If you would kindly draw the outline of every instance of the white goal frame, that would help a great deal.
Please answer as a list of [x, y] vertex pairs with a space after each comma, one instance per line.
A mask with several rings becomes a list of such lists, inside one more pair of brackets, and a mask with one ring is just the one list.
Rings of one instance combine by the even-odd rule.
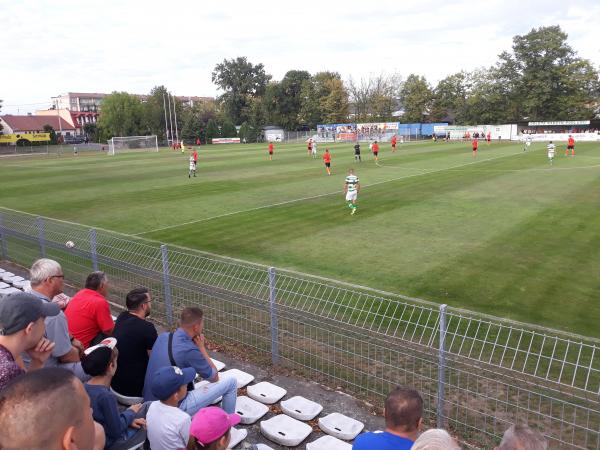
[[[157, 135], [149, 135], [147, 136], [138, 136], [116, 137], [112, 137], [108, 142], [109, 149], [107, 154], [113, 156], [120, 151], [125, 151], [129, 152], [134, 151], [153, 151], [158, 152]], [[143, 145], [138, 146], [134, 143], [141, 143]]]

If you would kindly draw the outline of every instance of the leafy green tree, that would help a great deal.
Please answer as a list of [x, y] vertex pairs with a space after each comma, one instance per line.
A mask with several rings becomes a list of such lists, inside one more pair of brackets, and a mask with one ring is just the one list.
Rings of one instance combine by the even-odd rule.
[[199, 117], [199, 112], [197, 107], [188, 107], [183, 109], [182, 114], [182, 127], [180, 131], [180, 137], [184, 142], [189, 143], [195, 143], [196, 139], [200, 137], [200, 131], [202, 127], [202, 124]]
[[57, 135], [55, 131], [52, 126], [48, 125], [44, 125], [43, 127], [43, 131], [50, 134], [50, 144], [55, 146], [58, 142]]
[[212, 73], [212, 82], [225, 92], [218, 98], [227, 116], [236, 124], [240, 123], [248, 119], [247, 110], [251, 98], [262, 96], [271, 77], [265, 72], [263, 64], [254, 65], [248, 61], [246, 57], [237, 57], [239, 58], [229, 60], [225, 59], [223, 62], [216, 65]]
[[469, 74], [463, 71], [445, 77], [440, 81], [434, 90], [430, 116], [432, 121], [438, 121], [447, 120], [451, 122], [464, 123], [467, 118], [467, 98], [469, 94], [470, 84]]
[[237, 137], [237, 131], [235, 127], [232, 122], [228, 119], [225, 119], [222, 124], [221, 131], [221, 136], [224, 137], [230, 138], [231, 137]]
[[211, 144], [213, 138], [220, 137], [219, 127], [214, 119], [210, 119], [207, 123], [205, 135], [206, 142], [207, 144]]
[[403, 122], [427, 122], [429, 109], [433, 98], [433, 94], [430, 86], [425, 77], [412, 74], [410, 74], [404, 83], [400, 93], [400, 98], [405, 111], [402, 118]]
[[85, 135], [87, 136], [90, 142], [97, 142], [98, 138], [98, 128], [96, 124], [94, 123], [85, 123], [83, 127]]
[[316, 128], [317, 124], [321, 123], [321, 117], [320, 100], [317, 95], [317, 87], [313, 78], [303, 81], [300, 93], [300, 101], [301, 99], [300, 108], [298, 114], [298, 121], [300, 125], [305, 125], [312, 129]]
[[314, 77], [316, 85], [316, 92], [319, 99], [319, 105], [323, 122], [328, 123], [342, 123], [348, 121], [349, 105], [349, 99], [348, 92], [343, 83], [339, 74], [334, 72], [319, 72]]
[[129, 94], [125, 92], [114, 92], [104, 98], [101, 111], [98, 122], [98, 126], [104, 138], [109, 139], [114, 136], [129, 136], [138, 135], [143, 132], [143, 110], [141, 102], [138, 97]]
[[[159, 140], [167, 140], [165, 122], [165, 104], [168, 100], [167, 96], [168, 92], [165, 86], [160, 85], [152, 88], [143, 106], [144, 121], [144, 125], [149, 134], [156, 134]], [[168, 113], [167, 114], [167, 121], [169, 120]], [[167, 110], [168, 112], [168, 105], [166, 105]]]
[[[0, 124], [0, 134], [4, 134], [2, 132], [3, 128], [2, 124]], [[0, 99], [0, 113], [2, 109], [2, 104], [3, 100]]]
[[241, 125], [238, 133], [241, 141], [244, 142], [251, 142], [251, 131], [250, 126], [247, 122], [243, 122]]
[[396, 74], [389, 76], [382, 75], [374, 76], [356, 82], [352, 77], [348, 81], [347, 86], [354, 114], [354, 120], [357, 122], [380, 121], [388, 121], [393, 119], [392, 113], [399, 107], [399, 94], [402, 83], [401, 77]]
[[576, 53], [567, 43], [567, 34], [558, 26], [534, 28], [527, 34], [513, 37], [512, 53], [502, 52], [497, 70], [510, 74], [514, 81], [510, 87], [514, 97], [520, 103], [520, 107], [514, 108], [514, 112], [531, 120], [561, 120], [572, 118], [576, 115], [590, 117], [592, 113], [589, 103], [598, 85], [598, 73], [589, 61], [578, 57]]
[[304, 82], [310, 80], [311, 76], [308, 71], [292, 70], [286, 73], [283, 79], [279, 83], [278, 87], [276, 107], [279, 118], [278, 124], [284, 128], [290, 130], [296, 130], [299, 126], [299, 114], [302, 104], [302, 87]]

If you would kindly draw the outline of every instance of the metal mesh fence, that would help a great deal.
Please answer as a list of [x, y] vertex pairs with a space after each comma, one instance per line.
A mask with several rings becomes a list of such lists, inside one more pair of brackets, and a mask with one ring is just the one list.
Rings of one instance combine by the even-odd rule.
[[[205, 310], [207, 334], [217, 342], [234, 344], [260, 363], [271, 363], [290, 368], [306, 377], [379, 404], [394, 385], [407, 385], [418, 389], [424, 398], [427, 424], [448, 427], [467, 447], [487, 448], [497, 445], [504, 430], [514, 423], [525, 422], [541, 430], [553, 447], [600, 449], [600, 349], [598, 340], [437, 305], [419, 300], [296, 273], [266, 267], [97, 229], [34, 216], [0, 208], [0, 239], [2, 258], [27, 266], [42, 255], [61, 262], [68, 281], [79, 286], [90, 271], [97, 269], [107, 271], [112, 281], [111, 303], [123, 306], [126, 291], [141, 284], [152, 291], [154, 320], [168, 327], [175, 326], [179, 310], [188, 305], [199, 306]], [[70, 240], [76, 245], [68, 249], [64, 243]]]

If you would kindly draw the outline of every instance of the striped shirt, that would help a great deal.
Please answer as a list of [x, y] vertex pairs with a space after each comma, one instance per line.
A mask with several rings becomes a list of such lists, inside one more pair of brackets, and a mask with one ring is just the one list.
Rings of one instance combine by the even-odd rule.
[[349, 175], [345, 178], [345, 182], [348, 188], [348, 192], [352, 192], [356, 190], [357, 190], [357, 186], [359, 182], [359, 178], [355, 175]]

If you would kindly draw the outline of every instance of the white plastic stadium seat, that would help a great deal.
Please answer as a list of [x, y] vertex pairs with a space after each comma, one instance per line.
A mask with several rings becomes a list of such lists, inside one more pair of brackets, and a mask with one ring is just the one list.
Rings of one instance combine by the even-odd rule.
[[143, 403], [144, 401], [143, 397], [135, 397], [125, 396], [120, 394], [113, 389], [111, 387], [111, 392], [114, 394], [117, 399], [118, 403], [128, 406], [134, 405], [139, 403]]
[[352, 440], [361, 432], [364, 427], [363, 423], [354, 419], [339, 413], [332, 413], [324, 417], [319, 418], [318, 422], [320, 429], [328, 434], [340, 439], [347, 440]]
[[28, 280], [22, 280], [20, 281], [12, 281], [12, 285], [16, 288], [24, 290], [26, 290], [30, 289], [30, 281]]
[[312, 431], [312, 427], [309, 425], [292, 418], [284, 414], [274, 416], [270, 419], [260, 422], [261, 433], [269, 439], [284, 446], [293, 447], [298, 445], [308, 437]]
[[265, 444], [256, 444], [256, 449], [259, 450], [274, 450], [273, 448]]
[[0, 279], [3, 281], [7, 282], [7, 280], [15, 275], [14, 273], [5, 271], [6, 272], [1, 273], [0, 275]]
[[329, 435], [325, 435], [312, 442], [306, 444], [306, 450], [352, 450], [352, 445], [348, 443]]
[[319, 414], [323, 409], [322, 405], [307, 399], [301, 396], [296, 396], [281, 402], [280, 406], [283, 412], [293, 418], [304, 421], [311, 420]]
[[13, 284], [16, 282], [24, 281], [25, 280], [23, 277], [16, 275], [14, 275], [6, 280], [6, 282]]
[[277, 402], [286, 395], [287, 391], [284, 389], [274, 384], [267, 382], [261, 382], [254, 385], [247, 386], [247, 392], [249, 397], [253, 399], [262, 403], [269, 404], [273, 404]]
[[0, 281], [0, 289], [7, 288], [11, 286], [7, 283], [3, 282]]
[[[209, 384], [210, 384], [210, 382], [206, 380], [202, 380], [198, 382], [195, 382], [194, 384], [194, 388], [197, 389], [201, 390], [203, 387]], [[222, 396], [219, 397], [211, 404], [214, 405], [221, 402], [222, 398]]]
[[237, 383], [237, 387], [238, 389], [242, 388], [247, 385], [254, 380], [254, 376], [238, 369], [230, 369], [225, 371], [220, 374], [220, 377], [232, 377], [236, 379]]
[[219, 372], [225, 368], [226, 366], [226, 364], [220, 361], [213, 358], [211, 358], [211, 359], [215, 366], [217, 371]]
[[0, 268], [0, 274], [1, 274], [5, 272], [6, 272], [6, 270], [2, 268]]
[[229, 448], [233, 448], [246, 438], [249, 432], [245, 429], [238, 429], [232, 426], [231, 430]]
[[241, 423], [245, 425], [252, 424], [259, 420], [262, 417], [269, 411], [269, 408], [265, 405], [250, 398], [245, 396], [238, 396], [236, 402], [236, 406], [235, 411], [241, 418]]

